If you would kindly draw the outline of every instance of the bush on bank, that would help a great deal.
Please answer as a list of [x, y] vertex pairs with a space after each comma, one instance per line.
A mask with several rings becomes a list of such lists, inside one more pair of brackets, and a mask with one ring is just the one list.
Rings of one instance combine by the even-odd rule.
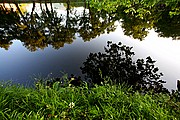
[[149, 56], [145, 59], [140, 59], [134, 60], [133, 57], [136, 54], [132, 51], [132, 47], [127, 46], [122, 44], [121, 42], [117, 43], [112, 43], [112, 41], [108, 41], [107, 43], [107, 47], [104, 47], [104, 51], [102, 54], [101, 52], [97, 53], [90, 53], [86, 60], [83, 64], [83, 67], [81, 67], [82, 73], [86, 75], [87, 78], [91, 78], [93, 83], [99, 84], [105, 80], [104, 78], [108, 77], [111, 79], [111, 83], [116, 84], [126, 83], [129, 85], [131, 85], [135, 92], [136, 90], [143, 92], [153, 91], [157, 93], [163, 92], [167, 93], [169, 92], [165, 87], [164, 89], [163, 83], [167, 83], [165, 81], [160, 78], [164, 75], [163, 74], [159, 72], [159, 68], [155, 66], [155, 61]]

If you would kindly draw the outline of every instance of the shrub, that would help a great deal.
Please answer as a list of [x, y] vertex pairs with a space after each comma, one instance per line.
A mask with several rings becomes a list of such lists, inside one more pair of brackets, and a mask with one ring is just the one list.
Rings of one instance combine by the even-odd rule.
[[132, 47], [131, 47], [124, 45], [120, 42], [118, 44], [108, 41], [107, 43], [107, 47], [104, 48], [105, 52], [106, 53], [90, 53], [85, 62], [83, 63], [84, 65], [81, 69], [83, 74], [86, 74], [86, 77], [91, 78], [93, 83], [95, 83], [99, 84], [104, 81], [103, 77], [104, 78], [108, 76], [113, 82], [113, 84], [126, 83], [131, 86], [136, 90], [141, 90], [146, 91], [153, 90], [156, 92], [160, 92], [165, 91], [163, 92], [168, 92], [168, 90], [162, 87], [164, 86], [161, 84], [166, 82], [160, 79], [160, 78], [163, 74], [158, 72], [159, 68], [154, 65], [155, 61], [152, 60], [151, 57], [147, 57], [146, 60], [142, 59], [138, 59], [134, 62], [132, 58], [133, 58], [134, 52], [131, 51]]

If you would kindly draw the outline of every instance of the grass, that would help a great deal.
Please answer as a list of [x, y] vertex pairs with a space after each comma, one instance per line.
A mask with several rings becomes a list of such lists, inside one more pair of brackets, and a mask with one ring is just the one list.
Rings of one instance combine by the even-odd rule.
[[133, 93], [130, 88], [126, 87], [123, 85], [115, 86], [107, 85], [99, 86], [89, 89], [86, 85], [83, 87], [64, 87], [66, 88], [59, 87], [59, 83], [57, 81], [52, 88], [48, 88], [40, 85], [38, 89], [26, 88], [22, 86], [5, 84], [1, 84], [0, 91], [0, 118], [6, 120], [15, 120], [13, 119], [20, 120], [26, 119], [31, 120], [60, 120], [58, 119], [67, 120], [73, 119], [82, 120], [94, 120], [107, 119], [118, 120], [122, 119], [133, 120], [139, 120], [143, 119], [150, 120], [178, 120], [180, 117], [180, 104], [175, 102], [171, 101], [170, 96], [163, 94], [159, 94], [155, 95], [149, 94], [143, 95], [137, 92]]

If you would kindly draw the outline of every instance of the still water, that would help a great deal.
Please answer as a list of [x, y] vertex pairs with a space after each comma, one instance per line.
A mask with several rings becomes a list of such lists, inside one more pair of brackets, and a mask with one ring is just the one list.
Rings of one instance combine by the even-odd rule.
[[[103, 52], [104, 46], [106, 46], [108, 41], [110, 40], [117, 43], [121, 42], [126, 45], [133, 46], [133, 50], [135, 53], [134, 59], [141, 58], [145, 58], [150, 56], [156, 61], [156, 65], [164, 75], [162, 79], [168, 82], [164, 85], [169, 89], [176, 89], [176, 80], [180, 78], [180, 41], [176, 40], [172, 37], [160, 37], [159, 33], [154, 28], [147, 30], [148, 34], [142, 40], [136, 39], [131, 35], [125, 35], [125, 26], [123, 29], [124, 21], [122, 20], [112, 20], [105, 23], [106, 19], [97, 15], [95, 15], [99, 17], [89, 20], [88, 17], [89, 12], [93, 12], [88, 8], [84, 8], [83, 4], [78, 7], [74, 7], [68, 11], [68, 4], [59, 3], [49, 4], [48, 3], [47, 7], [43, 4], [41, 5], [37, 3], [34, 8], [32, 3], [27, 4], [23, 4], [19, 5], [22, 12], [22, 14], [18, 13], [19, 16], [21, 16], [18, 25], [20, 31], [14, 31], [18, 34], [14, 37], [14, 33], [10, 34], [10, 32], [5, 33], [1, 34], [0, 40], [5, 41], [5, 43], [1, 42], [0, 55], [0, 80], [11, 80], [16, 83], [28, 84], [32, 83], [34, 77], [40, 76], [45, 77], [52, 73], [52, 76], [57, 76], [61, 75], [61, 72], [78, 75], [82, 75], [80, 68], [85, 60], [89, 53], [99, 52]], [[47, 8], [52, 9], [56, 12], [53, 19], [48, 19], [47, 20], [48, 16], [42, 17], [37, 16], [36, 22], [31, 20], [36, 18], [23, 19], [22, 15], [31, 14], [33, 10], [33, 14], [38, 15], [43, 14], [42, 10], [47, 9]], [[26, 35], [24, 31], [28, 27], [39, 29], [43, 28], [44, 34], [46, 39], [38, 32], [39, 38], [34, 38], [34, 37]], [[84, 30], [83, 27], [87, 30], [89, 26], [91, 26], [96, 25], [92, 23], [99, 22], [101, 29], [97, 29], [89, 30], [82, 32]], [[64, 19], [60, 22], [61, 25], [50, 22], [55, 20], [58, 18]], [[9, 31], [5, 26], [1, 25], [1, 31]], [[82, 21], [79, 19], [91, 21], [91, 25], [88, 22]], [[61, 29], [57, 35], [58, 25], [60, 26]], [[27, 24], [26, 26], [21, 22], [25, 20]], [[12, 31], [14, 28], [13, 23], [8, 27], [12, 27]], [[18, 8], [12, 4], [11, 7], [14, 7], [14, 10]], [[57, 42], [56, 39], [61, 39], [62, 42]], [[108, 29], [115, 29], [109, 32]], [[77, 20], [73, 21], [76, 17], [78, 16]], [[34, 31], [32, 34], [37, 35]], [[62, 30], [67, 30], [63, 33]], [[108, 23], [110, 27], [106, 26]], [[36, 42], [32, 40], [37, 39]], [[69, 21], [72, 24], [68, 24]], [[47, 40], [47, 43], [43, 42]], [[7, 4], [6, 7], [9, 9]], [[30, 38], [32, 42], [31, 44]]]

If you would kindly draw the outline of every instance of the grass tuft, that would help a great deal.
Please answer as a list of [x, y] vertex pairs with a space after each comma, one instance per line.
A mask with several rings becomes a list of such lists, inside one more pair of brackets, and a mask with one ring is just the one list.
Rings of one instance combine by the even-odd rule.
[[[151, 93], [143, 95], [138, 92], [132, 92], [132, 89], [127, 87], [126, 85], [110, 85], [106, 84], [101, 86], [97, 85], [93, 88], [88, 88], [87, 85], [80, 87], [59, 87], [61, 83], [56, 82], [52, 88], [48, 88], [42, 85], [39, 85], [38, 89], [30, 88], [26, 88], [22, 86], [7, 84], [0, 84], [0, 118], [7, 120], [12, 119], [35, 119], [39, 120], [48, 119], [56, 120], [63, 119], [94, 119], [92, 120], [101, 119], [111, 119], [115, 120], [124, 119], [140, 119], [159, 120], [163, 120], [176, 119], [180, 118], [180, 113], [175, 109], [180, 108], [180, 105], [174, 101], [170, 101], [171, 99], [169, 95], [165, 94], [151, 94]], [[176, 108], [172, 107], [176, 104]]]

